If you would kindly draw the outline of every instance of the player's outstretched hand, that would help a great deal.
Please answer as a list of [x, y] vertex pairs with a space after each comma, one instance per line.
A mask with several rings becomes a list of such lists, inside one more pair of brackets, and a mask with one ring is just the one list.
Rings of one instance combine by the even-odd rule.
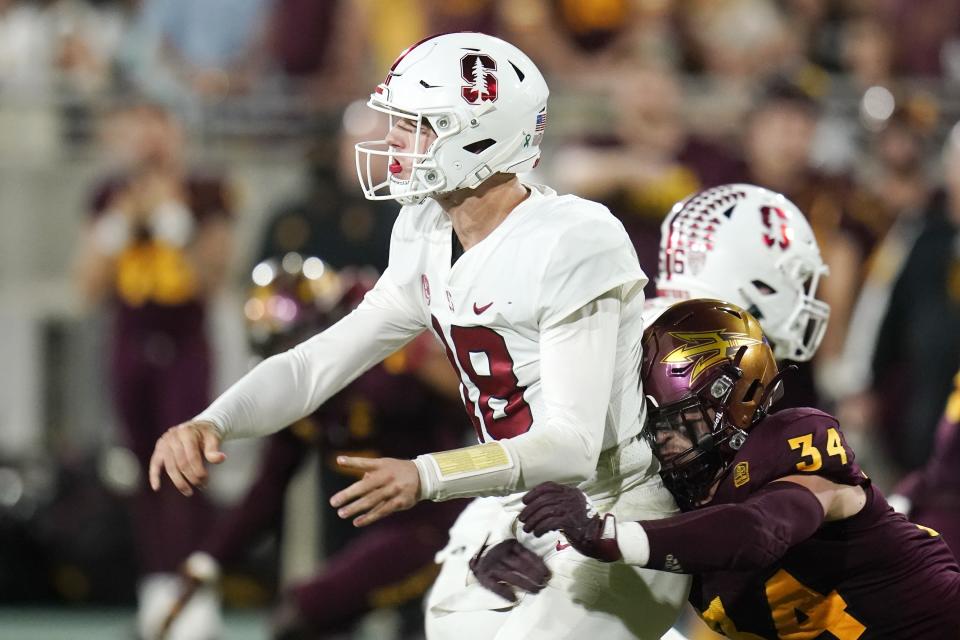
[[167, 430], [156, 443], [149, 467], [149, 482], [154, 491], [159, 490], [161, 483], [161, 472], [165, 470], [167, 475], [179, 491], [186, 496], [192, 496], [194, 487], [201, 488], [205, 486], [208, 476], [205, 463], [218, 464], [225, 460], [226, 456], [220, 449], [221, 438], [214, 425], [206, 421], [188, 421]]
[[389, 458], [372, 458], [339, 456], [336, 463], [342, 468], [362, 474], [361, 479], [333, 496], [330, 500], [331, 506], [338, 509], [337, 513], [340, 518], [346, 519], [356, 516], [352, 523], [358, 527], [369, 525], [395, 512], [408, 509], [415, 505], [419, 498], [420, 484], [419, 474], [414, 461]]
[[616, 524], [612, 513], [602, 517], [597, 514], [583, 492], [578, 489], [553, 482], [545, 482], [534, 488], [523, 497], [524, 508], [519, 517], [525, 532], [540, 536], [550, 531], [560, 530], [572, 546], [584, 555], [606, 562], [614, 562], [622, 557], [616, 538]]
[[481, 585], [511, 602], [516, 602], [517, 598], [514, 588], [535, 594], [545, 587], [551, 574], [544, 561], [540, 556], [525, 547], [515, 539], [507, 539], [488, 549], [485, 544], [470, 561], [469, 566]]

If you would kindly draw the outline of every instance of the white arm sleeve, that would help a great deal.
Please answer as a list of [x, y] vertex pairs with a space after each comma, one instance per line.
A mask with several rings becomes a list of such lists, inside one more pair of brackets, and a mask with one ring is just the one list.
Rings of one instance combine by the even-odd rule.
[[[587, 479], [595, 472], [603, 440], [606, 416], [612, 388], [621, 303], [615, 294], [618, 288], [582, 307], [562, 321], [542, 332], [540, 345], [541, 387], [548, 414], [544, 422], [534, 424], [530, 431], [515, 437], [462, 450], [461, 458], [472, 458], [471, 464], [451, 464], [444, 454], [430, 454], [418, 457], [416, 461], [420, 474], [422, 498], [437, 500], [466, 496], [504, 495], [531, 488], [547, 480], [574, 485]], [[445, 467], [453, 472], [444, 475]]]
[[410, 341], [425, 328], [422, 317], [403, 290], [391, 281], [388, 269], [356, 310], [331, 327], [288, 351], [265, 360], [228, 389], [195, 419], [211, 421], [226, 439], [264, 435], [276, 432], [315, 410], [321, 404], [368, 369]]
[[515, 490], [528, 489], [548, 480], [564, 483], [579, 483], [589, 478], [595, 471], [602, 446], [607, 412], [611, 394], [620, 320], [621, 301], [616, 295], [618, 288], [582, 307], [559, 323], [543, 331], [541, 335], [541, 387], [547, 412], [546, 424], [534, 425], [531, 431], [503, 442], [520, 464], [520, 478]]

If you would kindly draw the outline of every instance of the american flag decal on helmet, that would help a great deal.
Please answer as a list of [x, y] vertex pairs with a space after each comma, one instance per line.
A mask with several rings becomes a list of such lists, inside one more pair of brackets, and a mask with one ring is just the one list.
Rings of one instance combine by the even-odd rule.
[[547, 121], [547, 115], [546, 108], [543, 108], [538, 114], [536, 118], [535, 133], [542, 134], [545, 129]]
[[547, 121], [547, 115], [546, 106], [540, 110], [536, 117], [533, 139], [533, 146], [539, 146], [542, 141]]

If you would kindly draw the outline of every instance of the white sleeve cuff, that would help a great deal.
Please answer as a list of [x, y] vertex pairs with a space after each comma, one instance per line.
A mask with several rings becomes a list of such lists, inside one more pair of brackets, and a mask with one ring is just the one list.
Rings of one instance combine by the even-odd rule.
[[420, 482], [420, 490], [418, 500], [433, 500], [436, 495], [437, 478], [435, 476], [435, 469], [424, 456], [419, 456], [413, 460], [417, 468]]
[[222, 441], [228, 439], [228, 434], [222, 425], [224, 424], [224, 420], [223, 416], [208, 407], [207, 409], [192, 418], [191, 421], [196, 422], [201, 421], [211, 424], [219, 437]]
[[648, 537], [641, 525], [636, 522], [617, 522], [617, 541], [624, 563], [642, 567], [648, 564], [650, 550]]

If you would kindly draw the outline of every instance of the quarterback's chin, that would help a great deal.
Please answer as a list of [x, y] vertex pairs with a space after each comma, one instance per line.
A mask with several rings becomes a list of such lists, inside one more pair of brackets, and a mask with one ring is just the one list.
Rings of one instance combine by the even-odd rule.
[[405, 179], [395, 176], [391, 176], [389, 180], [389, 187], [391, 195], [401, 203], [406, 203], [406, 200], [409, 199], [409, 194], [411, 190], [411, 182], [409, 179]]

